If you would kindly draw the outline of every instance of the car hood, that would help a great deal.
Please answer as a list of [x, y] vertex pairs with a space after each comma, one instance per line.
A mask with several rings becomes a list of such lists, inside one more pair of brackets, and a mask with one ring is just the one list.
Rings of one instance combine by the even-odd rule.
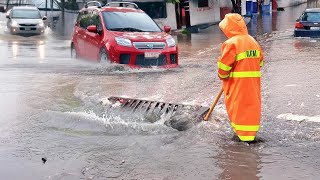
[[42, 19], [17, 19], [13, 18], [12, 20], [16, 21], [18, 24], [36, 24]]
[[121, 37], [129, 39], [132, 41], [165, 41], [165, 39], [169, 38], [172, 36], [164, 32], [113, 32], [114, 35], [118, 37]]

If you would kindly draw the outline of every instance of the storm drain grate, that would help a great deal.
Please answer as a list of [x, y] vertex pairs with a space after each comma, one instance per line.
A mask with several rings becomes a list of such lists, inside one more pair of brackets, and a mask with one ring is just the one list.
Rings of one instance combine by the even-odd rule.
[[203, 119], [203, 118], [205, 114], [209, 109], [208, 107], [198, 106], [179, 104], [169, 103], [154, 101], [138, 99], [129, 98], [117, 97], [109, 97], [108, 100], [112, 103], [120, 103], [120, 109], [124, 111], [128, 111], [133, 113], [137, 112], [147, 114], [155, 114], [159, 116], [165, 115], [167, 116], [171, 116], [175, 114], [175, 113], [179, 111], [188, 112], [186, 111], [191, 112], [196, 119], [199, 120]]

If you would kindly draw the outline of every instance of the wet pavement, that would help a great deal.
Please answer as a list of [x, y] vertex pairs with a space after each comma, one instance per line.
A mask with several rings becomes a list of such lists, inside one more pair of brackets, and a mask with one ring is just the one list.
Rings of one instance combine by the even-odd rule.
[[209, 122], [202, 122], [185, 131], [178, 131], [168, 126], [161, 120], [151, 123], [142, 118], [127, 114], [126, 118], [106, 108], [108, 104], [107, 98], [111, 96], [119, 96], [206, 106], [210, 106], [220, 87], [220, 82], [217, 78], [216, 61], [219, 55], [221, 44], [225, 39], [217, 26], [202, 30], [197, 34], [176, 36], [179, 46], [180, 67], [175, 69], [131, 69], [117, 65], [103, 66], [93, 62], [70, 59], [70, 37], [62, 37], [48, 29], [44, 36], [36, 37], [11, 36], [5, 31], [5, 14], [0, 14], [0, 139], [0, 179], [161, 179], [318, 179], [319, 172], [320, 124], [320, 89], [319, 55], [320, 39], [300, 38], [293, 38], [294, 23], [307, 4], [295, 7], [287, 8], [282, 12], [274, 12], [270, 15], [255, 16], [248, 25], [250, 32], [260, 43], [265, 52], [265, 66], [262, 71], [262, 83], [263, 107], [262, 126], [258, 136], [258, 142], [253, 144], [240, 143], [233, 139], [233, 133], [227, 119], [224, 105], [221, 99]]

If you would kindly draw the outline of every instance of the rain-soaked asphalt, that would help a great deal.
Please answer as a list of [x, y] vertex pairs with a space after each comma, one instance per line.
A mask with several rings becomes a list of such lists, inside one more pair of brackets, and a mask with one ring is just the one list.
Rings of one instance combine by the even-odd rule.
[[[176, 179], [319, 179], [320, 161], [320, 74], [319, 70], [320, 64], [319, 54], [320, 39], [293, 38], [293, 28], [295, 20], [306, 6], [306, 4], [297, 7], [287, 8], [282, 12], [275, 12], [270, 16], [258, 16], [249, 23], [250, 33], [256, 37], [265, 51], [265, 65], [262, 80], [263, 109], [262, 126], [258, 136], [258, 143], [250, 145], [233, 140], [233, 133], [226, 118], [225, 108], [221, 99], [210, 122], [202, 122], [185, 131], [178, 131], [165, 125], [163, 121], [152, 123], [128, 114], [124, 119], [106, 108], [108, 104], [107, 98], [111, 96], [122, 96], [170, 102], [210, 106], [220, 86], [216, 71], [216, 60], [219, 55], [221, 43], [226, 39], [216, 25], [197, 34], [176, 36], [179, 45], [180, 67], [175, 69], [147, 69], [133, 70], [116, 65], [106, 66], [79, 60], [73, 60], [69, 58], [70, 37], [61, 37], [48, 29], [44, 37], [27, 37], [11, 36], [5, 32], [5, 21], [4, 14], [0, 15], [0, 137], [0, 179]], [[44, 164], [42, 158], [47, 160]]]

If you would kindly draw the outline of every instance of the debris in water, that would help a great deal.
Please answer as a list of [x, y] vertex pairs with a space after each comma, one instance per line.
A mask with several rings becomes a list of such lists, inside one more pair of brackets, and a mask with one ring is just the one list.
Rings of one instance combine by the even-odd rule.
[[45, 164], [47, 160], [46, 156], [45, 158], [44, 156], [42, 159], [43, 164]]

